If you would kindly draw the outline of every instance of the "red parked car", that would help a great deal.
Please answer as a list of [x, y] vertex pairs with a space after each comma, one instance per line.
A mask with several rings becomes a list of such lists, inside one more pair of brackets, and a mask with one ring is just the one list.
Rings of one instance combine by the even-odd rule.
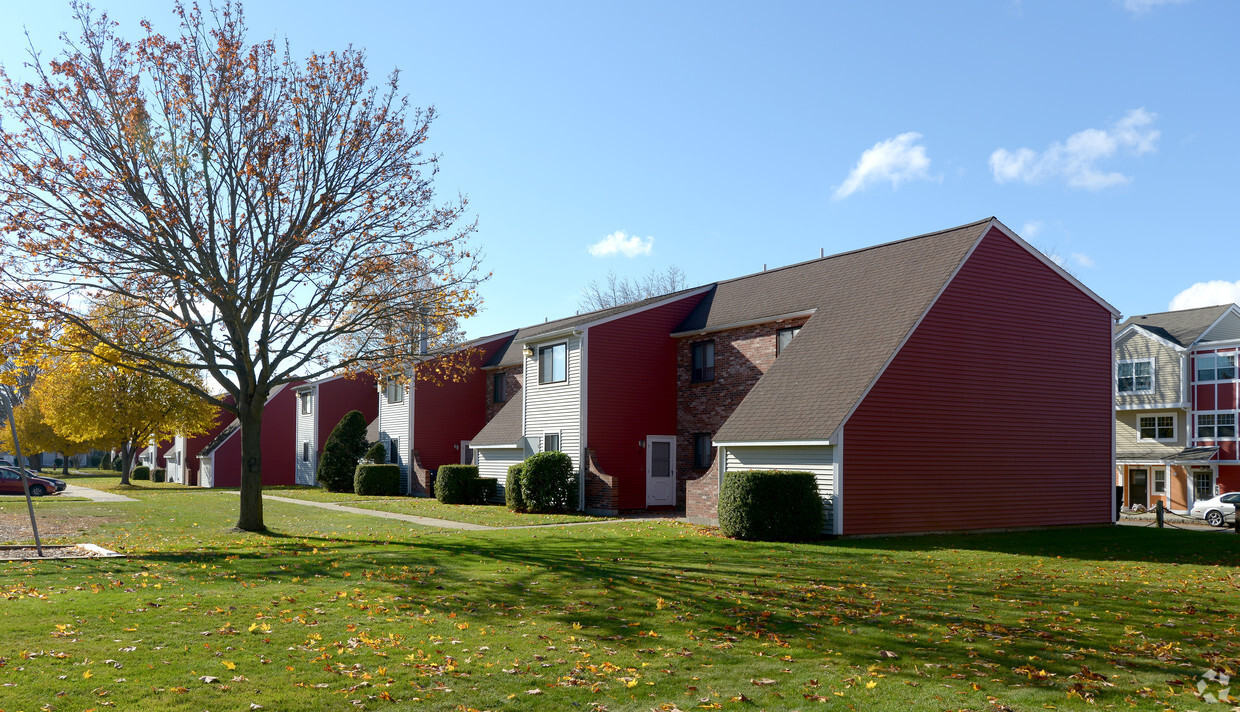
[[[22, 482], [20, 473], [16, 469], [8, 468], [0, 468], [0, 494], [24, 494]], [[42, 496], [56, 493], [58, 489], [56, 483], [46, 478], [27, 475], [30, 494], [34, 496]]]

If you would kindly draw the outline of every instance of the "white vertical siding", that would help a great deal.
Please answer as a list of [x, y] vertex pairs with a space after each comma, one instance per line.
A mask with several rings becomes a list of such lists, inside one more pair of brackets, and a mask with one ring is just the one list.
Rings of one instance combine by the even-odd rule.
[[410, 492], [409, 467], [405, 453], [410, 452], [413, 444], [410, 435], [412, 428], [413, 391], [406, 383], [404, 387], [404, 400], [394, 403], [388, 401], [386, 386], [379, 395], [379, 437], [389, 455], [389, 462], [391, 462], [392, 440], [399, 439], [398, 462], [401, 474], [401, 492]]
[[[575, 470], [580, 471], [582, 452], [581, 429], [583, 388], [581, 362], [581, 340], [578, 336], [561, 339], [549, 340], [532, 346], [533, 355], [525, 359], [524, 400], [524, 434], [534, 444], [536, 453], [543, 450], [543, 433], [557, 431], [560, 435], [560, 450], [570, 456]], [[567, 380], [557, 383], [539, 383], [537, 355], [538, 347], [567, 342], [566, 365]]]
[[[295, 483], [305, 485], [313, 485], [316, 481], [317, 453], [318, 446], [316, 429], [318, 402], [318, 386], [296, 392], [295, 404], [296, 419], [295, 454]], [[301, 400], [303, 392], [310, 395], [310, 413], [302, 413]], [[309, 460], [303, 460], [304, 443], [309, 443]]]
[[750, 470], [780, 470], [809, 472], [815, 475], [819, 496], [823, 499], [824, 515], [824, 532], [834, 533], [833, 506], [835, 484], [836, 448], [828, 445], [798, 446], [725, 447], [725, 471]]
[[213, 457], [209, 456], [199, 460], [199, 486], [206, 488], [213, 487]]
[[165, 453], [167, 482], [186, 484], [184, 467], [187, 442], [185, 436], [175, 436], [171, 447]]

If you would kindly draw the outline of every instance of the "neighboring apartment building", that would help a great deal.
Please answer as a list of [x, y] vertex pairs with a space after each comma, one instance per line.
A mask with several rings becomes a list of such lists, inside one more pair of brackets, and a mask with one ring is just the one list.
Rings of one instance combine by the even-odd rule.
[[[305, 382], [298, 380], [275, 387], [265, 404], [261, 429], [262, 485], [294, 485], [296, 472], [294, 450], [289, 445], [295, 440], [297, 420], [290, 417], [294, 412], [296, 400], [295, 390]], [[240, 422], [235, 418], [195, 455], [190, 453], [198, 462], [197, 485], [203, 487], [239, 487], [242, 468]]]
[[291, 445], [294, 449], [295, 483], [301, 485], [317, 485], [317, 469], [326, 440], [345, 414], [355, 410], [360, 412], [368, 425], [377, 418], [376, 381], [371, 374], [361, 374], [356, 376], [336, 375], [309, 382], [295, 388], [295, 437]]
[[1195, 309], [1134, 316], [1117, 326], [1114, 338], [1115, 390], [1116, 484], [1123, 487], [1124, 505], [1150, 507], [1160, 501], [1172, 511], [1187, 511], [1195, 501], [1212, 497], [1220, 492], [1240, 490], [1240, 456], [1237, 452], [1237, 420], [1240, 415], [1240, 375], [1237, 371], [1237, 359], [1240, 348], [1240, 307], [1232, 304]]

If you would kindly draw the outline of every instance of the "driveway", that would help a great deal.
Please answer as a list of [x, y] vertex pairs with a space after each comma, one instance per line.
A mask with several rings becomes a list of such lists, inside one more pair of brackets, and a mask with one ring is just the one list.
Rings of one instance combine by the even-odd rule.
[[79, 485], [70, 483], [59, 496], [87, 498], [96, 502], [105, 502], [109, 503], [120, 502], [134, 502], [138, 500], [126, 496], [118, 493], [102, 491]]

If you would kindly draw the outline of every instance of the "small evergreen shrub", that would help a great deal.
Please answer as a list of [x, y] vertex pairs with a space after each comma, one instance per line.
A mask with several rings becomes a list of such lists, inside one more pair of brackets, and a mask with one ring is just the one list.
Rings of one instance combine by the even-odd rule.
[[470, 481], [471, 491], [471, 503], [483, 505], [488, 503], [497, 497], [498, 485], [498, 481], [493, 478], [485, 478], [479, 477]]
[[524, 468], [524, 462], [512, 465], [508, 469], [505, 486], [505, 496], [507, 507], [511, 510], [518, 512], [526, 512], [526, 507], [522, 492], [522, 476]]
[[577, 506], [577, 496], [578, 483], [569, 456], [561, 452], [542, 452], [532, 456], [525, 461], [521, 477], [521, 495], [528, 511], [536, 513], [575, 510]]
[[151, 468], [144, 466], [135, 467], [131, 472], [131, 479], [136, 480], [151, 480]]
[[355, 484], [355, 472], [359, 461], [367, 450], [366, 430], [367, 424], [363, 415], [355, 410], [345, 414], [334, 428], [323, 446], [323, 451], [317, 470], [317, 478], [319, 485], [332, 492], [353, 492]]
[[823, 503], [818, 491], [813, 473], [786, 471], [748, 471], [728, 471], [724, 476], [720, 491], [719, 510], [719, 525], [722, 533], [732, 538], [763, 541], [799, 541], [815, 539], [819, 536], [823, 522]]
[[360, 464], [356, 466], [354, 488], [356, 494], [366, 496], [397, 496], [400, 492], [400, 469], [398, 464]]
[[383, 442], [377, 442], [369, 447], [362, 459], [368, 460], [372, 463], [380, 464], [387, 463], [387, 452]]
[[438, 468], [434, 486], [435, 496], [440, 502], [447, 504], [473, 504], [476, 496], [475, 485], [471, 482], [478, 479], [478, 467], [473, 465], [445, 465]]
[[155, 468], [150, 470], [150, 478], [152, 482], [161, 483], [166, 482], [166, 468]]

